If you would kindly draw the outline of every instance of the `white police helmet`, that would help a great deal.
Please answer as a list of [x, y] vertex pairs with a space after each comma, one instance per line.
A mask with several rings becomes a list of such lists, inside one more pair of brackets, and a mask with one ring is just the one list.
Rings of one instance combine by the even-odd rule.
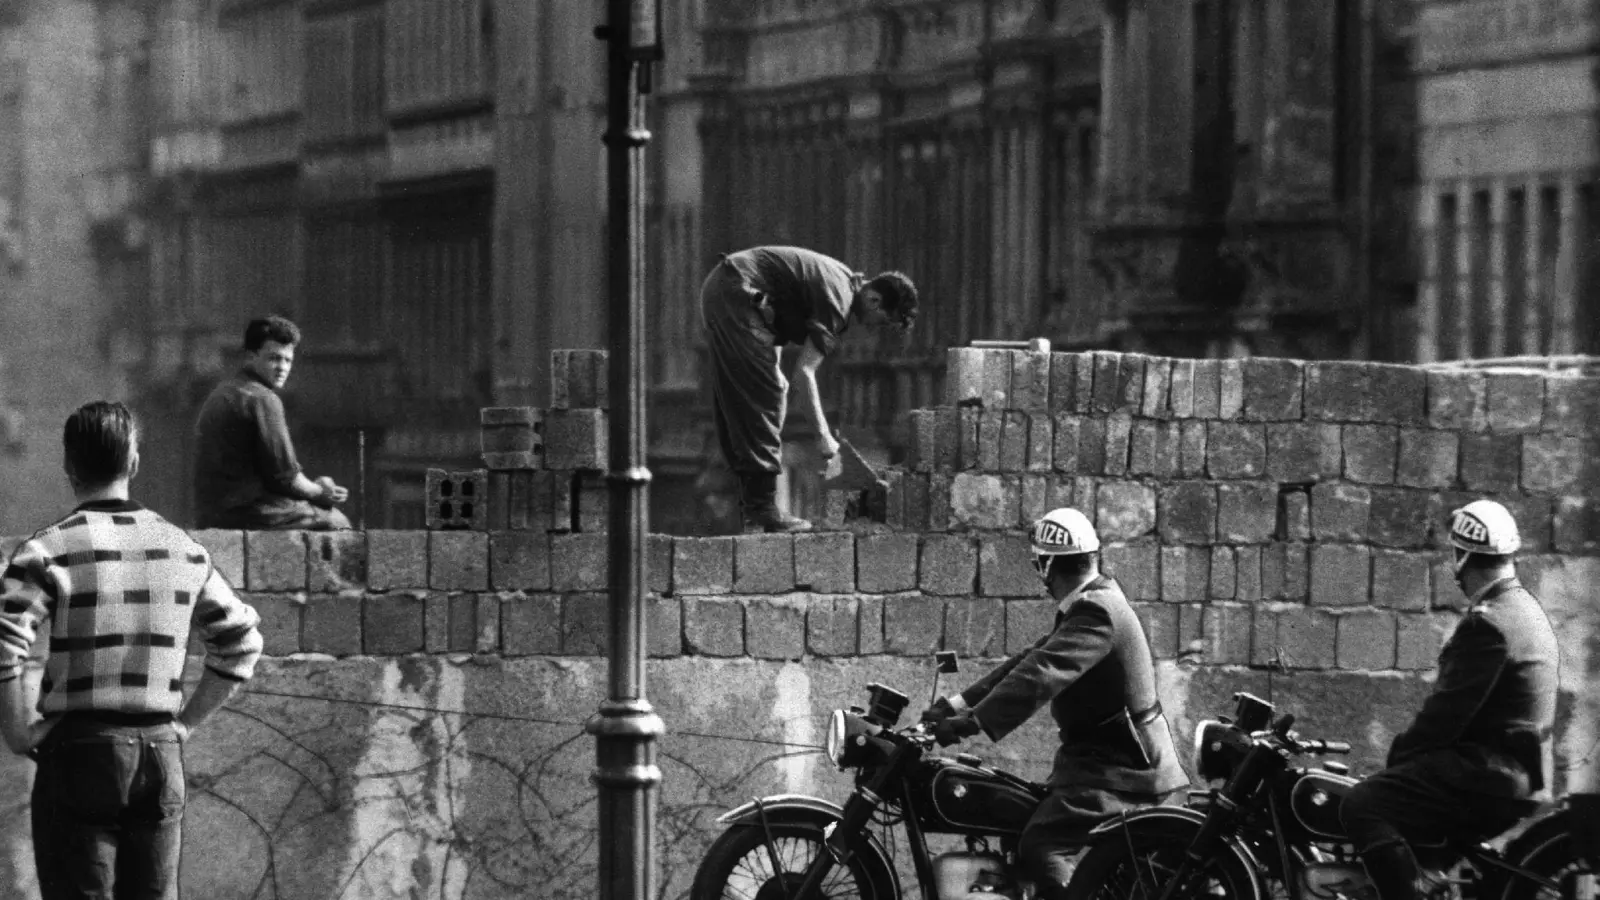
[[1458, 573], [1472, 553], [1506, 556], [1516, 552], [1521, 546], [1520, 536], [1514, 519], [1504, 506], [1493, 500], [1481, 499], [1452, 511], [1449, 530], [1449, 542], [1451, 546], [1465, 552], [1457, 555], [1456, 568]]
[[1051, 560], [1056, 556], [1090, 554], [1100, 551], [1100, 541], [1092, 524], [1082, 512], [1067, 506], [1050, 511], [1035, 522], [1030, 533], [1030, 542], [1036, 569], [1042, 577], [1047, 577]]

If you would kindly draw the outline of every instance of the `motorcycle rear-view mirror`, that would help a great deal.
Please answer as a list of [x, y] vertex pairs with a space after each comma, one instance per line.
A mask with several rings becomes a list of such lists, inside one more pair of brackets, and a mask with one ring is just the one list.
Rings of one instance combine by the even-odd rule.
[[935, 654], [935, 659], [938, 672], [942, 674], [953, 674], [959, 672], [958, 657], [956, 651], [937, 651]]

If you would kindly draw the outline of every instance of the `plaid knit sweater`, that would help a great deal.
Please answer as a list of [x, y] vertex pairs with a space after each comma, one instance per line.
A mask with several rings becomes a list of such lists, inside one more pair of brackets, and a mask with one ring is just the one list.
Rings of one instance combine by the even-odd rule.
[[47, 623], [49, 640], [38, 709], [46, 715], [74, 710], [177, 714], [182, 704], [182, 678], [191, 624], [206, 648], [205, 666], [222, 677], [243, 682], [251, 677], [263, 647], [257, 611], [241, 601], [216, 571], [206, 550], [181, 530], [157, 514], [127, 500], [85, 503], [63, 520], [38, 532], [17, 549], [0, 578], [0, 683], [19, 677], [39, 632]]

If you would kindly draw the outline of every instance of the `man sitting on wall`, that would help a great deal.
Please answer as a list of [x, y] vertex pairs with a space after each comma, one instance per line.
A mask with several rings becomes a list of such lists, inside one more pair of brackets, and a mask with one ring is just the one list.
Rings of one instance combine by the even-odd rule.
[[281, 399], [277, 393], [287, 381], [301, 335], [296, 325], [284, 317], [271, 316], [250, 321], [244, 336], [245, 363], [238, 372], [218, 385], [203, 404], [195, 428], [196, 449], [194, 479], [198, 528], [335, 530], [350, 528], [348, 518], [334, 506], [348, 498], [348, 490], [326, 475], [313, 480], [304, 474], [294, 452]]

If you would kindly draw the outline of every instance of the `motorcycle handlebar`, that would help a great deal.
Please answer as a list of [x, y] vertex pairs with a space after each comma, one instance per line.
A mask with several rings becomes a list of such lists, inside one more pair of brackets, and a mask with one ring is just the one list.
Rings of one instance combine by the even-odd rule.
[[1296, 751], [1304, 753], [1321, 754], [1348, 754], [1352, 752], [1352, 744], [1342, 741], [1332, 741], [1313, 739], [1296, 739], [1294, 743]]

